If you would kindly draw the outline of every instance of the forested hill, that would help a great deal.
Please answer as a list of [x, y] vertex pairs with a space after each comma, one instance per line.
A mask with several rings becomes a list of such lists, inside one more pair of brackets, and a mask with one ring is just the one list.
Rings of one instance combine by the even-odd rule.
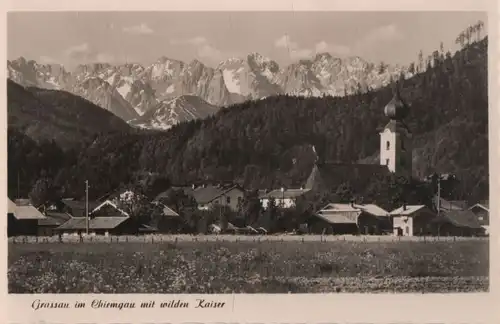
[[26, 88], [8, 79], [7, 88], [8, 128], [23, 133], [35, 141], [55, 141], [60, 147], [70, 148], [86, 139], [90, 139], [95, 135], [101, 133], [128, 132], [131, 128], [124, 121], [98, 106], [80, 97], [65, 91], [41, 89], [32, 87]]
[[[94, 196], [98, 196], [130, 181], [135, 173], [143, 171], [158, 172], [178, 184], [204, 180], [235, 180], [251, 188], [258, 188], [296, 185], [296, 179], [303, 179], [311, 170], [314, 160], [311, 145], [315, 145], [322, 158], [329, 161], [356, 162], [362, 160], [373, 160], [379, 149], [379, 130], [387, 121], [382, 109], [392, 96], [391, 86], [376, 91], [339, 98], [330, 97], [310, 98], [279, 96], [244, 103], [223, 109], [211, 118], [179, 124], [166, 133], [100, 135], [91, 145], [80, 151], [74, 163], [49, 176], [54, 185], [63, 187], [67, 195], [81, 195], [83, 179], [90, 179]], [[466, 46], [454, 55], [436, 52], [426, 70], [407, 80], [401, 80], [401, 96], [412, 108], [406, 122], [415, 136], [414, 167], [416, 177], [436, 171], [457, 174], [462, 185], [456, 198], [484, 199], [488, 192], [488, 158], [487, 39]], [[9, 175], [14, 175], [16, 166], [21, 167], [23, 160], [10, 164]]]

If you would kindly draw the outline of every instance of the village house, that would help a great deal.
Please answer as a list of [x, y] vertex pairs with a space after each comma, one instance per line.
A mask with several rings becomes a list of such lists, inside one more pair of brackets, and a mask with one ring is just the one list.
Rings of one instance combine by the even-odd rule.
[[[124, 211], [120, 209], [111, 201], [105, 201], [98, 205], [89, 213], [88, 222], [89, 234], [119, 235], [122, 234], [138, 234], [142, 224], [138, 224], [136, 220], [132, 218]], [[62, 224], [56, 230], [63, 233], [82, 234], [86, 233], [87, 223], [87, 217], [83, 216], [76, 216], [78, 217], [73, 217]]]
[[325, 234], [353, 234], [376, 235], [382, 234], [390, 230], [391, 224], [388, 212], [373, 204], [366, 205], [353, 203], [349, 204], [330, 203], [326, 206], [314, 214], [307, 223], [308, 233]]
[[14, 202], [8, 198], [8, 213], [7, 232], [8, 236], [16, 236], [20, 235], [31, 236], [37, 235], [38, 227], [38, 221], [46, 218], [39, 210], [32, 205], [28, 199], [19, 199]]
[[489, 201], [485, 201], [478, 203], [470, 207], [469, 210], [475, 214], [477, 219], [485, 231], [486, 234], [489, 234]]
[[185, 192], [193, 196], [197, 204], [199, 210], [209, 210], [216, 206], [220, 206], [228, 209], [232, 211], [237, 211], [244, 197], [244, 190], [238, 186], [234, 185], [204, 185], [194, 188], [185, 188]]
[[46, 218], [38, 220], [38, 236], [53, 236], [58, 234], [57, 228], [67, 221], [73, 217], [70, 214], [48, 210], [44, 212]]
[[276, 206], [280, 208], [292, 208], [296, 206], [296, 202], [298, 198], [304, 195], [311, 190], [302, 188], [298, 189], [289, 189], [281, 188], [283, 189], [273, 190], [269, 192], [261, 192], [259, 195], [259, 199], [261, 203], [263, 209], [267, 209], [269, 204], [270, 200], [274, 199]]
[[409, 236], [430, 235], [432, 232], [431, 221], [436, 217], [434, 212], [424, 205], [410, 205], [402, 204], [404, 205], [390, 212], [390, 215], [392, 219], [394, 236]]
[[171, 208], [160, 202], [154, 200], [153, 204], [161, 208], [160, 214], [152, 220], [152, 225], [156, 228], [157, 232], [164, 233], [177, 233], [182, 229], [183, 221], [179, 214]]
[[432, 220], [433, 230], [433, 234], [439, 236], [479, 236], [484, 234], [485, 230], [477, 218], [477, 216], [470, 210], [451, 210], [446, 212], [441, 212], [438, 217]]

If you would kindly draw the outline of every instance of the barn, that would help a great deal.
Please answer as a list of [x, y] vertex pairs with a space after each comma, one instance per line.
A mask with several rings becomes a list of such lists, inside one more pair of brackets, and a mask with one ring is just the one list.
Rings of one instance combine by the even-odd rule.
[[23, 235], [28, 236], [33, 236], [37, 235], [38, 229], [38, 221], [41, 220], [46, 219], [46, 217], [26, 199], [19, 199], [14, 203], [8, 197], [8, 217], [7, 232], [8, 236], [19, 236]]

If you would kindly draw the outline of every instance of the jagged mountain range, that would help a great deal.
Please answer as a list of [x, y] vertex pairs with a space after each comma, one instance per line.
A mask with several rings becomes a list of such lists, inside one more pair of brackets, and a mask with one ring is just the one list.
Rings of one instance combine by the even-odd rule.
[[407, 69], [396, 66], [387, 66], [381, 67], [357, 57], [342, 59], [334, 57], [328, 53], [322, 53], [309, 60], [301, 60], [282, 68], [276, 62], [257, 53], [251, 53], [245, 58], [232, 58], [222, 62], [215, 68], [210, 67], [197, 60], [187, 63], [162, 56], [150, 66], [133, 63], [114, 65], [106, 63], [82, 64], [71, 72], [58, 64], [41, 64], [23, 57], [7, 62], [8, 77], [20, 85], [67, 91], [82, 97], [103, 108], [133, 125], [156, 129], [167, 129], [180, 121], [206, 117], [214, 112], [220, 107], [280, 94], [287, 94], [305, 96], [340, 96], [382, 87], [388, 84], [390, 80], [403, 74], [407, 77], [411, 76]]

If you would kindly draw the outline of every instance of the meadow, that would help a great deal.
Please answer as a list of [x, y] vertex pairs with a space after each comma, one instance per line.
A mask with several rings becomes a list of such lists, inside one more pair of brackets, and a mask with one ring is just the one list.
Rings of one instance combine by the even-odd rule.
[[147, 242], [41, 243], [27, 244], [9, 243], [8, 266], [9, 293], [274, 293], [409, 292], [472, 292], [489, 291], [489, 240], [429, 241], [322, 241], [266, 241], [256, 242], [248, 240], [239, 242], [205, 241]]

